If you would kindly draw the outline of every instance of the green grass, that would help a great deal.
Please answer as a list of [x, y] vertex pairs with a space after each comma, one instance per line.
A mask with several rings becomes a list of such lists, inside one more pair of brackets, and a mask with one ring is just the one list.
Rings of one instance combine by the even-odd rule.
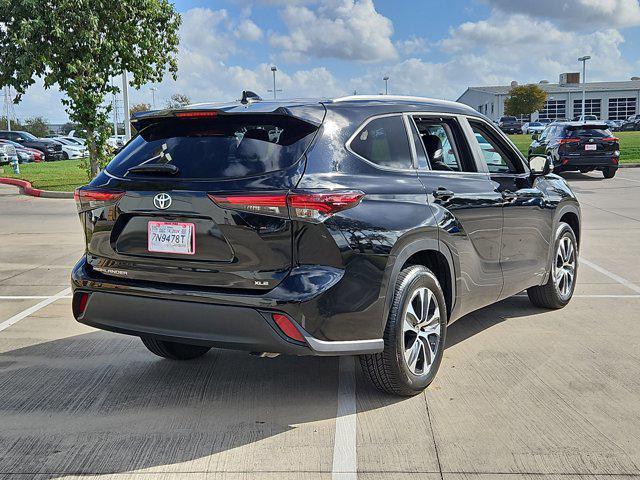
[[0, 167], [0, 176], [23, 179], [29, 181], [33, 187], [45, 190], [62, 191], [72, 191], [76, 188], [89, 182], [86, 172], [83, 168], [80, 168], [80, 160], [63, 160], [63, 161], [20, 164], [20, 175], [13, 174], [12, 166], [4, 166]]
[[[72, 191], [76, 188], [89, 182], [86, 172], [80, 167], [80, 160], [68, 160], [64, 161], [33, 163], [20, 165], [21, 175], [14, 175], [10, 166], [0, 166], [0, 176], [24, 179], [30, 182], [36, 188], [58, 191]], [[640, 131], [632, 132], [617, 132], [613, 133], [620, 139], [621, 153], [621, 163], [631, 163], [640, 162]], [[531, 135], [510, 135], [511, 139], [526, 157], [531, 140]]]
[[[631, 131], [627, 132], [612, 132], [616, 137], [620, 139], [621, 163], [635, 163], [640, 162], [640, 131]], [[508, 135], [521, 152], [526, 156], [528, 152], [528, 148], [532, 140], [530, 135]]]

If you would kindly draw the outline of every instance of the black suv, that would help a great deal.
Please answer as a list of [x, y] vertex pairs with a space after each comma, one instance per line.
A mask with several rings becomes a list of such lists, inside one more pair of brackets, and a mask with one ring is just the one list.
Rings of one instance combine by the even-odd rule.
[[574, 195], [563, 179], [551, 173], [547, 158], [533, 157], [530, 166], [510, 141], [484, 117], [462, 104], [411, 97], [356, 96], [332, 100], [231, 103], [141, 114], [132, 122], [139, 133], [88, 186], [78, 189], [75, 196], [86, 239], [86, 253], [72, 270], [73, 314], [79, 322], [107, 330], [139, 336], [151, 352], [170, 359], [191, 359], [205, 354], [212, 346], [270, 354], [321, 355], [359, 355], [365, 374], [379, 389], [401, 395], [417, 394], [432, 381], [442, 358], [448, 322], [526, 289], [534, 305], [559, 309], [568, 303], [575, 287], [581, 211]]
[[528, 153], [530, 157], [537, 155], [549, 157], [554, 166], [554, 170], [557, 174], [562, 171], [578, 171], [585, 173], [595, 170], [601, 170], [605, 178], [613, 178], [618, 168], [620, 155], [620, 147], [618, 138], [614, 137], [606, 123], [600, 122], [556, 122], [548, 126], [540, 135], [532, 134], [533, 141], [530, 145]]
[[42, 151], [45, 157], [45, 161], [63, 160], [63, 153], [61, 144], [52, 140], [39, 138], [26, 131], [0, 131], [0, 139], [8, 140], [16, 142], [25, 147], [32, 148]]
[[635, 131], [640, 130], [640, 115], [632, 115], [621, 125], [620, 130], [625, 131]]

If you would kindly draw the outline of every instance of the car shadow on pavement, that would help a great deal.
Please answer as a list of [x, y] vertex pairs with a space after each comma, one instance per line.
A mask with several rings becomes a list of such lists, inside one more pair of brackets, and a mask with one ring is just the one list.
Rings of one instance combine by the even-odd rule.
[[532, 305], [525, 293], [508, 298], [497, 303], [483, 308], [459, 319], [450, 324], [447, 329], [446, 345], [445, 348], [449, 348], [470, 338], [494, 326], [506, 321], [517, 318], [547, 313], [553, 311], [539, 308]]
[[[69, 474], [110, 474], [144, 469], [194, 471], [225, 469], [230, 471], [257, 468], [253, 455], [264, 459], [259, 462], [262, 470], [296, 470], [297, 461], [304, 463], [304, 459], [278, 458], [273, 452], [306, 438], [297, 448], [302, 453], [327, 445], [329, 470], [333, 440], [333, 422], [320, 422], [335, 419], [337, 410], [338, 362], [336, 358], [282, 356], [270, 359], [251, 356], [244, 352], [213, 350], [199, 360], [176, 362], [157, 358], [145, 349], [139, 339], [105, 332], [92, 332], [37, 344], [5, 352], [0, 357], [0, 474], [8, 472], [25, 475], [44, 474], [42, 478], [59, 478]], [[267, 440], [299, 428], [307, 429], [309, 433], [289, 435], [289, 439]], [[376, 405], [382, 406], [404, 400], [387, 396], [385, 401]], [[268, 443], [255, 445], [248, 450], [232, 450], [262, 440]], [[224, 457], [210, 457], [221, 452], [227, 452]], [[221, 462], [218, 467], [209, 462]]]

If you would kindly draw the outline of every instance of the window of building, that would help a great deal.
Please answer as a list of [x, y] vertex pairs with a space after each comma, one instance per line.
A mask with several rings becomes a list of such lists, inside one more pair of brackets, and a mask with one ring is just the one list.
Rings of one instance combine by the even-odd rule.
[[399, 115], [376, 118], [366, 124], [351, 141], [350, 148], [357, 154], [373, 163], [383, 167], [402, 169], [412, 168], [412, 163], [409, 142], [403, 118]]
[[566, 100], [547, 100], [545, 103], [545, 107], [539, 113], [539, 119], [545, 120], [546, 119], [553, 120], [566, 118]]
[[[585, 115], [595, 115], [597, 118], [601, 118], [601, 99], [585, 99]], [[575, 99], [573, 106], [573, 117], [576, 118], [582, 116], [582, 99]]]
[[636, 114], [636, 97], [628, 97], [626, 98], [610, 98], [608, 108], [608, 118], [611, 120], [626, 120], [632, 115]]

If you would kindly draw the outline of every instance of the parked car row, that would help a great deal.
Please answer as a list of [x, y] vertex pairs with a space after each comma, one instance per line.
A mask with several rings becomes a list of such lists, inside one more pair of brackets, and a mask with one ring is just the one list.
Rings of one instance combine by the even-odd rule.
[[87, 156], [87, 148], [81, 143], [69, 137], [65, 137], [61, 136], [48, 138], [39, 138], [26, 131], [0, 131], [0, 143], [12, 145], [16, 151], [15, 155], [17, 156], [20, 163], [61, 160], [82, 158]]
[[[503, 116], [498, 120], [493, 122], [504, 132], [510, 134], [524, 134], [541, 133], [547, 125], [553, 122], [570, 122], [567, 118], [549, 119], [541, 119], [524, 123], [520, 122], [515, 116]], [[605, 123], [608, 129], [613, 132], [618, 131], [627, 131], [640, 130], [640, 114], [631, 116], [628, 120], [600, 120], [594, 115], [588, 115], [575, 117], [570, 121], [583, 123], [590, 122], [601, 122]]]

